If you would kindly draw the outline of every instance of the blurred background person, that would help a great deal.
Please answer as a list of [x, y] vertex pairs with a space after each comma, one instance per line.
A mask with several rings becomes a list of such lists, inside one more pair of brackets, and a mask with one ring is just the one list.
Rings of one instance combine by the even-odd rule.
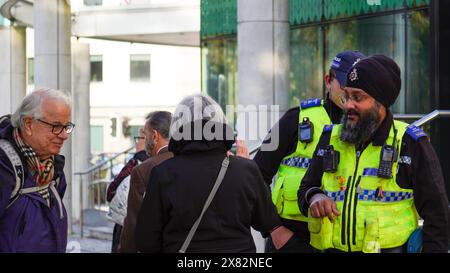
[[113, 231], [112, 245], [111, 252], [116, 254], [119, 244], [125, 217], [127, 212], [127, 202], [130, 183], [130, 175], [133, 169], [142, 162], [148, 159], [149, 157], [145, 149], [145, 137], [142, 127], [138, 131], [138, 135], [134, 137], [136, 153], [134, 155], [126, 164], [108, 187], [107, 192], [107, 200], [109, 203], [109, 211], [107, 215], [108, 218], [115, 223]]

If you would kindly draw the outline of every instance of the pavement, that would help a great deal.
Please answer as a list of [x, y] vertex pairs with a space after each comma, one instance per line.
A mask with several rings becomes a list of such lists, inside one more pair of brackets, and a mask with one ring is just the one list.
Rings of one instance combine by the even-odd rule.
[[105, 212], [94, 210], [84, 210], [83, 234], [83, 238], [81, 238], [81, 228], [79, 223], [72, 223], [72, 235], [69, 235], [66, 253], [111, 253], [112, 237], [114, 223], [107, 220]]
[[94, 238], [89, 238], [85, 237], [81, 238], [79, 235], [69, 236], [68, 241], [66, 253], [111, 253], [111, 241], [107, 240], [103, 240]]

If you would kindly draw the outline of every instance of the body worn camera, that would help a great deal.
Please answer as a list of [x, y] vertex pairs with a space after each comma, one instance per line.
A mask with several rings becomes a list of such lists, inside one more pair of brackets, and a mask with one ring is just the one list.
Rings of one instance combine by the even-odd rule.
[[392, 170], [393, 164], [395, 161], [397, 157], [396, 152], [396, 150], [394, 146], [384, 144], [382, 150], [380, 157], [380, 164], [377, 172], [377, 176], [383, 178], [391, 178], [392, 176]]
[[332, 172], [330, 173], [336, 172], [338, 167], [340, 155], [339, 151], [335, 151], [333, 146], [328, 144], [324, 150], [323, 157], [323, 168], [325, 172]]
[[299, 137], [301, 142], [306, 143], [310, 143], [313, 139], [313, 125], [310, 121], [308, 117], [304, 117], [302, 122], [299, 126]]

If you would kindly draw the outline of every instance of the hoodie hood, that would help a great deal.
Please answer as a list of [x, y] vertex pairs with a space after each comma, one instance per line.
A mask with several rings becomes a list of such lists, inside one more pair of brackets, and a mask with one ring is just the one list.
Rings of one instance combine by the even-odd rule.
[[232, 128], [229, 125], [208, 120], [197, 120], [183, 125], [178, 130], [171, 134], [171, 137], [169, 143], [169, 151], [173, 152], [176, 155], [215, 151], [221, 153], [230, 150], [235, 141], [234, 132]]

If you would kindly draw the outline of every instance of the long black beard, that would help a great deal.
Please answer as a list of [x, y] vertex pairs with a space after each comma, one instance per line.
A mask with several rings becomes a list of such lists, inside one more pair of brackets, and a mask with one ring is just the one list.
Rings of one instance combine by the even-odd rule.
[[341, 122], [343, 126], [340, 137], [342, 141], [350, 143], [357, 145], [363, 144], [365, 141], [369, 140], [372, 135], [376, 130], [380, 122], [379, 111], [379, 105], [375, 104], [375, 106], [366, 113], [361, 113], [358, 120], [356, 124], [352, 125], [348, 122], [348, 111], [344, 111], [344, 115], [342, 117]]

